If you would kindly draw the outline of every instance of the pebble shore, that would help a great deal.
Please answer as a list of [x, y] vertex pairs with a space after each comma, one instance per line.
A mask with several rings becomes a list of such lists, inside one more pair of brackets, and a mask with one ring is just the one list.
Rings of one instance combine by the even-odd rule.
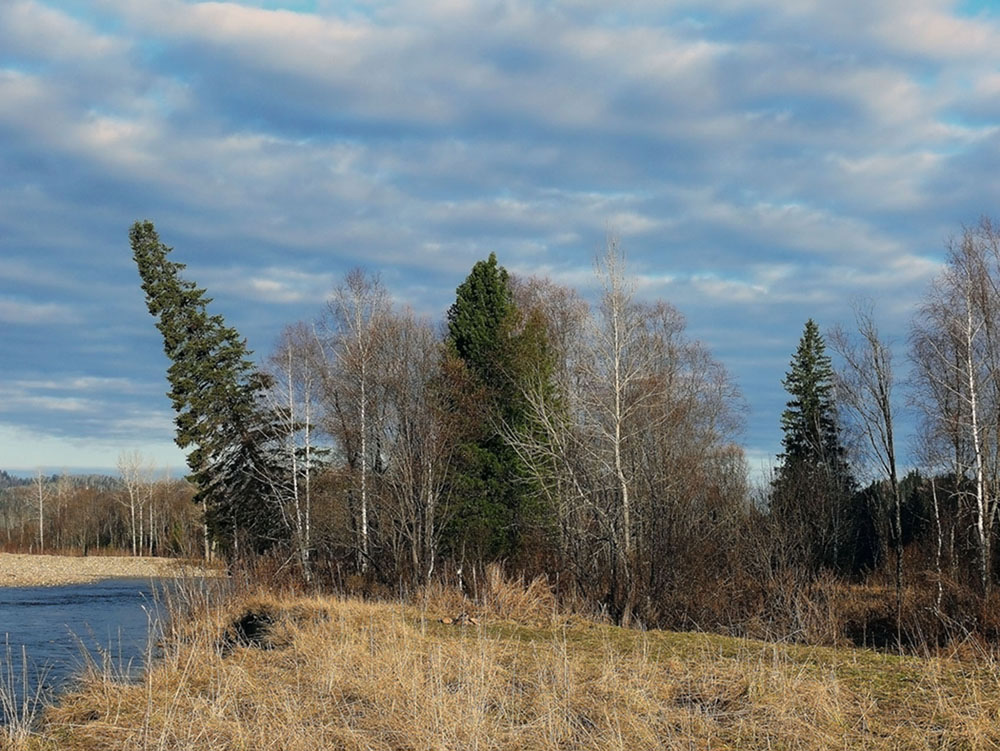
[[70, 556], [0, 553], [0, 587], [45, 586], [80, 583], [111, 578], [150, 578], [188, 576], [216, 576], [220, 574], [219, 570], [169, 558], [118, 556]]

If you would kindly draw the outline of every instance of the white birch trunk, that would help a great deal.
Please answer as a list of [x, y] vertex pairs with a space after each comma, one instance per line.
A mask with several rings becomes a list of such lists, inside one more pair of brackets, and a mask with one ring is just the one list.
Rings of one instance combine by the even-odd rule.
[[37, 496], [38, 506], [38, 530], [39, 552], [43, 552], [44, 546], [44, 478], [41, 469], [38, 469], [36, 475]]
[[985, 481], [979, 423], [978, 392], [974, 368], [974, 358], [973, 349], [975, 333], [973, 325], [971, 300], [966, 296], [966, 352], [966, 364], [967, 385], [969, 390], [970, 424], [976, 480], [976, 531], [980, 552], [980, 573], [981, 583], [984, 593], [988, 588], [989, 542], [986, 521], [987, 517]]
[[363, 363], [361, 367], [360, 388], [360, 475], [361, 554], [360, 569], [362, 573], [366, 573], [368, 566], [369, 546], [367, 488], [367, 437], [366, 408], [366, 370]]

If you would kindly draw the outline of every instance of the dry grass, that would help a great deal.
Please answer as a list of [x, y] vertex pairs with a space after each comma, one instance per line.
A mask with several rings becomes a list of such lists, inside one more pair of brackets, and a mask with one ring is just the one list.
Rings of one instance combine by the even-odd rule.
[[553, 626], [570, 622], [576, 617], [570, 610], [562, 608], [545, 577], [540, 576], [527, 583], [523, 578], [509, 578], [499, 564], [491, 564], [486, 567], [485, 575], [479, 589], [479, 599], [470, 599], [455, 587], [435, 581], [419, 590], [411, 599], [425, 612], [439, 612], [449, 617], [454, 617], [463, 613], [478, 620], [487, 619], [494, 623], [503, 622], [531, 626]]
[[201, 607], [196, 621], [170, 633], [162, 658], [138, 685], [128, 685], [97, 673], [48, 713], [40, 733], [10, 746], [19, 750], [136, 749], [295, 751], [330, 749], [437, 751], [481, 749], [862, 749], [987, 749], [1000, 747], [1000, 667], [989, 661], [905, 658], [858, 650], [778, 645], [708, 635], [629, 631], [603, 624], [561, 618], [538, 584], [522, 586], [522, 600], [514, 595], [515, 583], [497, 580], [476, 612], [481, 625], [447, 626], [437, 620], [472, 604], [442, 589], [424, 593], [422, 605], [366, 603], [358, 600], [258, 594], [215, 607]]

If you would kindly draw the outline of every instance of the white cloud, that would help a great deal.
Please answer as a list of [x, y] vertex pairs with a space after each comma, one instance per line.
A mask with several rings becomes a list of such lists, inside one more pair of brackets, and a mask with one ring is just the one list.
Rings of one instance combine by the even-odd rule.
[[77, 319], [73, 309], [66, 305], [56, 303], [27, 301], [0, 297], [0, 322], [25, 325], [46, 325], [72, 322]]
[[608, 215], [607, 223], [613, 232], [625, 237], [636, 235], [647, 234], [663, 226], [662, 222], [634, 211], [623, 211]]
[[940, 59], [981, 64], [986, 61], [1000, 59], [1000, 26], [986, 18], [963, 18], [952, 15], [953, 4], [949, 3], [915, 3], [898, 3], [873, 31], [875, 36], [888, 47], [923, 56]]
[[159, 469], [176, 471], [185, 466], [184, 454], [172, 443], [166, 440], [151, 440], [147, 437], [133, 442], [100, 439], [96, 440], [91, 436], [76, 438], [48, 434], [6, 423], [0, 423], [0, 455], [3, 459], [3, 470], [29, 472], [39, 468], [49, 472], [71, 471], [81, 469], [105, 468], [109, 471], [116, 466], [117, 457], [122, 450], [137, 449], [152, 460]]
[[318, 306], [328, 297], [336, 283], [334, 275], [326, 273], [311, 274], [290, 268], [271, 267], [256, 269], [243, 267], [227, 269], [209, 268], [198, 269], [197, 276], [199, 282], [207, 286], [216, 293], [224, 292], [242, 298], [246, 301], [257, 303], [289, 304], [309, 302]]
[[91, 27], [63, 13], [34, 0], [6, 0], [0, 7], [0, 39], [7, 55], [16, 54], [20, 57], [50, 63], [56, 62], [76, 64], [122, 55], [129, 46], [115, 37], [98, 33]]
[[854, 190], [856, 196], [862, 196], [873, 206], [897, 210], [903, 209], [916, 210], [934, 200], [929, 183], [935, 172], [942, 167], [943, 157], [939, 154], [928, 151], [918, 151], [899, 154], [887, 153], [869, 153], [858, 157], [836, 156], [831, 158], [842, 173], [841, 179]]
[[[147, 341], [123, 310], [138, 312], [142, 303], [123, 234], [133, 219], [150, 216], [208, 295], [226, 295], [227, 319], [255, 342], [269, 342], [285, 322], [311, 316], [347, 267], [364, 263], [422, 310], [442, 311], [473, 262], [495, 250], [513, 272], [542, 275], [592, 291], [592, 259], [609, 229], [623, 237], [646, 295], [662, 294], [682, 305], [693, 327], [719, 328], [718, 315], [754, 307], [754, 325], [776, 329], [784, 319], [840, 315], [852, 290], [892, 299], [897, 326], [937, 266], [931, 259], [947, 232], [995, 205], [1000, 49], [994, 20], [961, 18], [946, 0], [863, 2], [725, 0], [701, 6], [640, 2], [618, 9], [611, 24], [606, 3], [393, 2], [354, 11], [339, 3], [321, 3], [317, 13], [264, 10], [259, 3], [107, 0], [72, 5], [76, 18], [54, 1], [0, 0], [0, 321], [33, 326], [66, 355], [57, 359], [18, 344], [19, 363], [5, 357], [0, 382], [47, 380], [60, 386], [35, 385], [21, 394], [55, 423], [102, 434], [163, 429], [161, 417], [137, 414], [135, 405], [97, 426], [83, 406], [107, 411], [106, 392], [162, 394], [162, 370], [113, 381]], [[719, 352], [753, 376], [743, 344], [737, 335]]]
[[759, 302], [768, 295], [769, 289], [762, 285], [742, 280], [720, 278], [712, 274], [695, 275], [690, 281], [699, 293], [711, 299], [722, 301], [728, 304], [741, 304]]
[[54, 391], [95, 392], [134, 393], [138, 390], [136, 384], [125, 378], [84, 375], [64, 375], [57, 379], [52, 378], [38, 379], [24, 379], [13, 381], [6, 385], [6, 389], [13, 389], [22, 394], [33, 391]]

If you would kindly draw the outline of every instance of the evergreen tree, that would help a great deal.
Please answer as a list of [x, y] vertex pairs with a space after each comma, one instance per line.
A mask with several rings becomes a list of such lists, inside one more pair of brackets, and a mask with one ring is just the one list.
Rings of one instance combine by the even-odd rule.
[[245, 342], [234, 328], [226, 326], [221, 315], [208, 315], [205, 291], [180, 275], [185, 265], [168, 260], [172, 249], [161, 243], [151, 221], [136, 222], [130, 230], [130, 242], [146, 296], [147, 307], [164, 339], [164, 350], [171, 363], [167, 371], [172, 405], [176, 413], [176, 445], [189, 450], [187, 461], [197, 492], [195, 500], [203, 505], [208, 533], [224, 548], [238, 553], [241, 542], [260, 552], [276, 539], [276, 510], [269, 500], [269, 491], [280, 468], [270, 447], [275, 438], [274, 420], [262, 407], [261, 397], [270, 383], [253, 365]]
[[834, 373], [831, 361], [825, 350], [825, 343], [814, 320], [808, 319], [796, 352], [782, 385], [792, 397], [781, 416], [783, 455], [786, 465], [804, 462], [845, 470], [844, 450], [840, 442], [833, 393]]
[[455, 474], [456, 496], [460, 499], [449, 535], [453, 552], [465, 551], [481, 558], [494, 558], [516, 554], [528, 533], [537, 525], [538, 511], [520, 459], [502, 435], [504, 430], [517, 432], [524, 429], [527, 412], [521, 390], [522, 379], [530, 370], [536, 378], [540, 367], [545, 374], [548, 355], [543, 325], [532, 317], [524, 322], [513, 300], [508, 273], [491, 253], [487, 260], [477, 262], [467, 278], [457, 289], [455, 302], [448, 311], [448, 345], [451, 355], [463, 363], [480, 395], [483, 418], [477, 438], [463, 445], [459, 470]]
[[783, 383], [784, 387], [791, 397], [781, 417], [783, 454], [772, 491], [771, 509], [799, 546], [807, 562], [815, 567], [836, 567], [853, 559], [853, 552], [844, 545], [850, 542], [850, 501], [856, 487], [845, 458], [846, 452], [841, 442], [834, 398], [834, 371], [817, 325], [811, 319], [806, 322], [804, 331]]
[[502, 388], [507, 379], [505, 374], [506, 344], [512, 332], [516, 310], [506, 269], [498, 265], [495, 253], [491, 253], [488, 260], [477, 262], [467, 278], [456, 290], [456, 300], [447, 313], [449, 342], [454, 351], [483, 385], [493, 390]]

